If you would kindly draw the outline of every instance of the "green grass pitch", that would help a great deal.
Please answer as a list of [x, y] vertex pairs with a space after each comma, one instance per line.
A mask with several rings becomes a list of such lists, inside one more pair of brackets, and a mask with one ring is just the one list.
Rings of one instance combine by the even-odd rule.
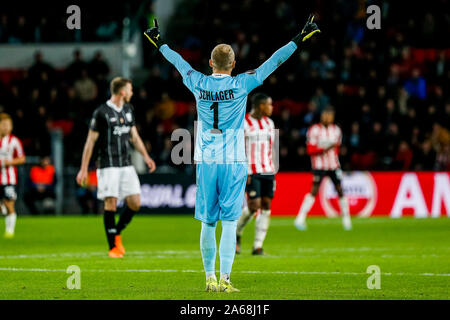
[[[293, 228], [293, 218], [272, 218], [265, 244], [266, 256], [251, 256], [251, 249], [254, 232], [254, 222], [248, 225], [243, 236], [243, 252], [236, 256], [232, 274], [232, 283], [242, 291], [234, 294], [204, 293], [204, 276], [199, 246], [200, 223], [191, 216], [136, 216], [123, 234], [123, 242], [128, 252], [123, 259], [112, 259], [107, 256], [106, 243], [101, 217], [19, 217], [15, 237], [11, 240], [0, 239], [0, 299], [450, 299], [450, 219], [414, 219], [410, 218], [394, 219], [383, 218], [353, 219], [354, 231], [343, 231], [340, 219], [312, 218], [308, 220], [309, 231], [301, 232]], [[65, 271], [72, 264], [81, 268], [81, 290], [69, 290], [66, 285], [69, 275]], [[369, 265], [380, 266], [381, 289], [367, 289], [367, 280], [370, 275], [366, 271]], [[217, 241], [220, 237], [220, 223], [217, 232]]]

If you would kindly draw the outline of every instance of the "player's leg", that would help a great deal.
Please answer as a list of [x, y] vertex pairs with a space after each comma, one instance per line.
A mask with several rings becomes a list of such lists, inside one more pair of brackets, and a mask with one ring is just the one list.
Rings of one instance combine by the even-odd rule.
[[264, 255], [263, 247], [263, 243], [266, 237], [270, 222], [271, 208], [271, 203], [274, 193], [276, 187], [275, 180], [275, 176], [266, 176], [261, 179], [261, 211], [256, 220], [255, 225], [255, 236], [252, 254], [255, 255]]
[[237, 222], [243, 212], [241, 210], [244, 198], [246, 181], [247, 169], [246, 164], [242, 163], [231, 163], [227, 164], [219, 165], [218, 183], [219, 191], [220, 218], [222, 221], [222, 233], [219, 247], [220, 265], [220, 274], [219, 291], [226, 292], [235, 292], [240, 290], [234, 288], [230, 281], [230, 276], [235, 255], [236, 243], [236, 236]]
[[218, 289], [217, 279], [215, 273], [216, 247], [216, 240], [215, 236], [216, 224], [220, 214], [220, 209], [218, 204], [217, 183], [217, 168], [214, 164], [198, 163], [196, 166], [196, 176], [197, 186], [195, 212], [195, 218], [201, 221], [202, 223], [200, 238], [200, 247], [206, 279], [206, 291], [217, 291]]
[[122, 240], [121, 233], [131, 221], [134, 215], [139, 211], [140, 207], [140, 182], [134, 167], [130, 166], [128, 167], [120, 168], [121, 173], [119, 197], [125, 199], [126, 207], [124, 211], [121, 215], [118, 222], [116, 227], [117, 231], [115, 238], [115, 245], [118, 250], [123, 254], [125, 254], [125, 249], [123, 245]]
[[241, 239], [243, 232], [244, 227], [248, 224], [251, 219], [261, 207], [261, 189], [261, 183], [257, 175], [252, 175], [247, 178], [246, 191], [247, 189], [248, 201], [247, 206], [242, 210], [242, 214], [238, 221], [237, 227], [236, 238], [236, 253], [240, 253], [241, 247]]
[[122, 232], [131, 221], [133, 217], [138, 211], [140, 208], [140, 197], [139, 193], [125, 198], [125, 202], [127, 206], [120, 216], [118, 223], [116, 225], [115, 246], [120, 253], [125, 254], [125, 249], [123, 245], [121, 234]]
[[108, 256], [115, 258], [118, 258], [123, 256], [115, 247], [115, 237], [117, 233], [115, 220], [115, 216], [117, 209], [117, 200], [119, 196], [119, 186], [120, 174], [118, 168], [103, 168], [97, 170], [98, 182], [98, 189], [97, 196], [99, 200], [104, 200], [104, 224], [109, 250]]
[[115, 258], [121, 257], [124, 255], [115, 247], [115, 238], [117, 234], [117, 228], [115, 220], [115, 215], [117, 211], [117, 197], [106, 197], [104, 200], [104, 225], [108, 244], [109, 248], [109, 256]]
[[237, 220], [222, 220], [222, 231], [219, 248], [220, 264], [220, 280], [219, 289], [220, 291], [229, 292], [237, 291], [237, 289], [233, 288], [230, 281], [230, 276], [235, 256], [236, 240], [236, 236]]
[[210, 292], [213, 291], [217, 291], [217, 279], [215, 273], [216, 248], [216, 239], [215, 235], [217, 222], [205, 223], [207, 222], [202, 222], [201, 229], [200, 242], [200, 246], [203, 264], [205, 272], [206, 280], [206, 291]]
[[3, 199], [3, 203], [6, 209], [7, 214], [5, 218], [5, 231], [4, 238], [12, 238], [14, 237], [16, 221], [17, 217], [15, 209], [15, 202], [17, 198], [17, 194], [14, 185], [3, 185], [2, 188], [1, 196]]
[[351, 218], [350, 215], [348, 202], [346, 197], [345, 196], [344, 197], [341, 180], [342, 182], [342, 172], [340, 169], [331, 172], [330, 177], [334, 185], [339, 197], [339, 202], [341, 210], [341, 215], [342, 219], [343, 227], [346, 230], [351, 230], [352, 228]]
[[4, 237], [9, 239], [14, 237], [17, 215], [15, 211], [15, 200], [6, 200], [5, 198], [4, 202], [7, 212], [7, 214], [5, 218], [5, 232]]
[[311, 192], [305, 195], [298, 214], [295, 220], [294, 224], [298, 230], [306, 230], [306, 218], [315, 201], [315, 198], [318, 192], [321, 182], [323, 178], [323, 172], [316, 169], [313, 173], [313, 184]]
[[4, 203], [3, 199], [1, 200], [0, 201], [0, 210], [2, 215], [6, 216], [8, 213], [7, 209]]

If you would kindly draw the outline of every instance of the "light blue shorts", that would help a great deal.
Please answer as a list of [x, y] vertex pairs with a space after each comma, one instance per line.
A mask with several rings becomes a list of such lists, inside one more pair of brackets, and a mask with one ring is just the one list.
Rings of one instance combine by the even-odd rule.
[[195, 218], [206, 223], [212, 223], [221, 220], [229, 221], [234, 220], [238, 220], [241, 215], [247, 176], [247, 164], [243, 162], [228, 163], [222, 164], [201, 162], [196, 165], [196, 178], [197, 188], [196, 195]]

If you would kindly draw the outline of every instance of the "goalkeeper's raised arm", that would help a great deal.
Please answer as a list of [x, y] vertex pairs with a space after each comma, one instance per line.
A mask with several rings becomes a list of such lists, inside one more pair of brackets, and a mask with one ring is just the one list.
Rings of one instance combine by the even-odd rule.
[[147, 29], [144, 34], [153, 46], [154, 45], [163, 55], [178, 71], [181, 75], [183, 79], [183, 83], [191, 90], [194, 81], [199, 80], [197, 79], [203, 75], [201, 73], [194, 70], [187, 61], [184, 60], [178, 53], [171, 49], [165, 43], [162, 39], [160, 33], [159, 27], [156, 18], [154, 21], [154, 27]]
[[293, 38], [289, 43], [279, 49], [268, 59], [259, 67], [255, 70], [248, 73], [253, 76], [251, 77], [248, 76], [244, 81], [248, 82], [247, 87], [249, 88], [249, 92], [257, 86], [261, 85], [266, 78], [272, 73], [284, 62], [294, 53], [297, 48], [302, 46], [309, 39], [315, 34], [321, 32], [316, 23], [313, 23], [314, 17], [311, 13], [306, 23], [300, 33]]
[[[259, 67], [255, 70], [242, 75], [241, 78], [242, 83], [248, 93], [256, 87], [262, 84], [264, 80], [295, 52], [296, 49], [303, 44], [315, 34], [320, 32], [317, 24], [313, 22], [314, 16], [311, 14], [300, 33], [293, 38], [290, 42], [278, 50], [267, 60]], [[154, 27], [146, 30], [144, 34], [150, 42], [153, 45], [162, 53], [167, 60], [173, 64], [183, 77], [183, 81], [190, 89], [193, 83], [187, 83], [196, 81], [203, 75], [195, 70], [177, 53], [169, 48], [164, 42], [161, 37], [157, 21], [155, 18]]]

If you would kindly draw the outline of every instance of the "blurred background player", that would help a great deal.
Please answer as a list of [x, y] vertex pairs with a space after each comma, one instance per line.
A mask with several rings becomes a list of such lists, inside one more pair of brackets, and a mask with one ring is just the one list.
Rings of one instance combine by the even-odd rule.
[[[136, 129], [133, 107], [129, 102], [133, 94], [131, 80], [117, 77], [110, 82], [111, 98], [95, 110], [91, 122], [86, 143], [84, 148], [81, 167], [76, 179], [78, 184], [85, 185], [88, 174], [89, 164], [95, 143], [99, 140], [99, 154], [98, 158], [99, 166], [97, 170], [98, 182], [97, 198], [104, 201], [104, 224], [109, 247], [109, 256], [113, 258], [121, 258], [125, 252], [120, 234], [123, 229], [129, 224], [133, 216], [140, 208], [140, 182], [135, 169], [131, 164], [130, 143], [144, 156], [145, 161], [151, 172], [155, 171], [155, 163], [149, 155]], [[116, 225], [115, 218], [118, 199], [125, 200], [127, 206]]]
[[[197, 185], [195, 211], [195, 218], [202, 222], [200, 246], [206, 277], [206, 291], [239, 292], [229, 281], [236, 250], [236, 234], [237, 222], [242, 213], [247, 171], [245, 152], [244, 120], [248, 93], [257, 87], [273, 72], [314, 34], [321, 31], [313, 21], [314, 16], [310, 15], [302, 31], [284, 46], [278, 50], [257, 69], [232, 77], [231, 74], [236, 64], [234, 51], [230, 45], [220, 44], [213, 49], [209, 63], [213, 73], [207, 76], [195, 70], [177, 53], [169, 48], [161, 38], [156, 19], [154, 27], [146, 30], [144, 34], [169, 62], [175, 66], [183, 78], [183, 82], [195, 96], [198, 116], [197, 135], [194, 158], [197, 164], [196, 171]], [[222, 233], [219, 247], [220, 263], [220, 280], [218, 284], [215, 274], [216, 244], [215, 233], [218, 219], [222, 221]]]
[[321, 181], [325, 177], [329, 177], [333, 183], [339, 196], [343, 226], [345, 230], [351, 230], [352, 227], [351, 222], [348, 203], [343, 193], [341, 182], [342, 178], [342, 172], [339, 161], [339, 148], [341, 144], [342, 136], [341, 130], [334, 122], [334, 110], [330, 107], [326, 107], [321, 114], [320, 123], [312, 125], [308, 130], [307, 135], [307, 152], [311, 158], [311, 163], [313, 174], [313, 184], [311, 192], [305, 195], [299, 212], [294, 223], [298, 230], [306, 230], [306, 219], [307, 215], [315, 201], [315, 197], [318, 193]]
[[252, 253], [254, 255], [263, 255], [264, 253], [262, 246], [269, 226], [271, 210], [271, 201], [273, 197], [275, 189], [275, 169], [272, 157], [274, 153], [272, 153], [275, 130], [273, 121], [269, 118], [272, 114], [273, 109], [272, 98], [265, 94], [261, 93], [257, 93], [252, 98], [252, 108], [251, 112], [245, 115], [244, 132], [245, 130], [246, 151], [248, 166], [248, 173], [246, 189], [248, 201], [238, 222], [237, 229], [236, 253], [240, 253], [241, 249], [241, 238], [244, 228], [256, 213], [261, 210], [255, 222], [255, 236]]
[[0, 152], [1, 180], [0, 197], [3, 205], [6, 209], [5, 228], [4, 238], [13, 238], [14, 236], [17, 215], [15, 209], [15, 202], [17, 198], [16, 188], [17, 180], [17, 171], [16, 166], [24, 164], [26, 160], [21, 141], [17, 137], [12, 134], [13, 125], [11, 117], [5, 113], [0, 113]]

